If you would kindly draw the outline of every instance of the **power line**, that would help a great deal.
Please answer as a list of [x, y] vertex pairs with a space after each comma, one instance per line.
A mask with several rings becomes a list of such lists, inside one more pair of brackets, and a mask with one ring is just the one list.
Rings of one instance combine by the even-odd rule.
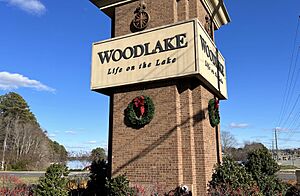
[[[277, 135], [280, 127], [284, 128], [287, 122], [293, 123], [289, 125], [289, 127], [293, 125], [292, 124], [296, 123], [296, 121], [299, 117], [296, 116], [300, 116], [300, 114], [298, 111], [298, 115], [294, 116], [292, 120], [290, 120], [291, 117], [297, 105], [299, 100], [300, 94], [298, 94], [298, 96], [291, 109], [292, 110], [289, 110], [291, 105], [292, 105], [291, 101], [295, 90], [296, 84], [298, 80], [299, 74], [299, 69], [296, 75], [296, 78], [294, 79], [299, 55], [300, 47], [298, 47], [295, 60], [294, 62], [294, 58], [298, 33], [300, 20], [300, 16], [299, 15], [297, 22], [297, 26], [294, 39], [291, 57], [288, 73], [288, 75], [285, 88], [282, 102], [280, 112], [278, 119], [276, 128], [274, 130], [274, 134], [276, 153], [276, 157], [278, 161], [278, 137]], [[290, 131], [289, 136], [289, 137], [295, 133], [291, 132]], [[285, 117], [287, 113], [288, 115], [289, 116]], [[289, 113], [287, 112], [290, 111]]]
[[[291, 129], [291, 133], [290, 131], [287, 138], [289, 139], [293, 137], [295, 133], [299, 133], [298, 129], [300, 128], [300, 124], [299, 122], [298, 126], [297, 126], [293, 129]], [[298, 121], [300, 117], [299, 118], [300, 114], [298, 117]]]
[[292, 128], [296, 125], [296, 121], [297, 123], [300, 119], [300, 109], [298, 112], [294, 117], [287, 129], [288, 130], [292, 130]]
[[278, 119], [277, 126], [279, 126], [281, 124], [283, 116], [283, 112], [285, 111], [287, 95], [289, 83], [291, 75], [291, 70], [293, 63], [294, 56], [296, 45], [297, 38], [299, 26], [300, 16], [299, 17], [297, 22], [297, 26], [294, 40], [293, 46], [292, 53], [291, 57], [292, 56], [289, 68], [288, 76], [286, 84], [286, 87], [284, 92], [283, 101], [281, 107], [280, 114]]
[[289, 114], [288, 115], [288, 116], [282, 125], [283, 128], [289, 119], [290, 119], [291, 115], [296, 107], [297, 104], [299, 100], [300, 94], [298, 94], [298, 96]]
[[[283, 111], [282, 120], [284, 120], [284, 117], [288, 111], [290, 107], [292, 96], [294, 93], [295, 87], [298, 80], [298, 71], [296, 77], [295, 81], [294, 78], [294, 77], [297, 65], [299, 55], [300, 47], [298, 47], [295, 63], [293, 67], [293, 71], [289, 86], [288, 87], [286, 102], [285, 101], [286, 110]], [[279, 125], [281, 126], [281, 122]], [[283, 124], [282, 126], [284, 126]]]

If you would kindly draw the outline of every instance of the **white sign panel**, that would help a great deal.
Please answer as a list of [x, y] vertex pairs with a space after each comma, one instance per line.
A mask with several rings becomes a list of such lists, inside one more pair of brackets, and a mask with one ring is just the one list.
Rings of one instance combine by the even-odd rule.
[[[197, 20], [190, 20], [188, 21], [140, 32], [99, 42], [93, 44], [91, 82], [91, 89], [99, 91], [120, 86], [125, 85], [158, 80], [186, 76], [197, 76], [210, 88], [219, 95], [220, 98], [227, 98], [225, 68], [224, 60], [220, 53], [216, 53], [216, 48], [214, 44], [207, 35]], [[217, 62], [221, 65], [218, 73], [217, 69]]]
[[91, 83], [92, 89], [99, 89], [129, 84], [149, 81], [194, 74], [196, 73], [195, 60], [195, 41], [194, 37], [193, 20], [186, 23], [165, 27], [126, 36], [116, 38], [93, 44], [92, 61], [92, 79]]
[[198, 61], [200, 78], [202, 78], [210, 87], [211, 85], [212, 90], [221, 94], [223, 98], [227, 99], [227, 90], [226, 77], [225, 60], [221, 54], [216, 47], [214, 43], [209, 36], [201, 24], [198, 21], [197, 30], [197, 40], [198, 38], [197, 57]]

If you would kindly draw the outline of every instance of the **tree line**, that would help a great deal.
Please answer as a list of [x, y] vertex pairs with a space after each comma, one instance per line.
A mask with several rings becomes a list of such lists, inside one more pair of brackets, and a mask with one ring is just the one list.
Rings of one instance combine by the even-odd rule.
[[242, 162], [246, 162], [249, 151], [250, 152], [258, 149], [265, 148], [267, 149], [262, 143], [256, 142], [245, 141], [243, 147], [237, 147], [237, 141], [233, 135], [230, 132], [226, 131], [222, 131], [221, 134], [222, 151], [225, 156], [230, 156], [233, 160]]
[[105, 149], [101, 147], [96, 147], [98, 148], [93, 149], [89, 152], [84, 151], [78, 152], [69, 152], [68, 155], [68, 160], [71, 161], [77, 160], [78, 161], [86, 161], [90, 163], [97, 160], [107, 160], [107, 157]]
[[67, 152], [64, 147], [55, 141], [53, 141], [47, 136], [47, 132], [42, 130], [35, 116], [31, 111], [27, 103], [19, 94], [12, 92], [0, 96], [0, 161], [1, 170], [7, 170], [11, 169], [18, 170], [35, 170], [44, 169], [48, 167], [50, 163], [61, 163], [67, 161]]

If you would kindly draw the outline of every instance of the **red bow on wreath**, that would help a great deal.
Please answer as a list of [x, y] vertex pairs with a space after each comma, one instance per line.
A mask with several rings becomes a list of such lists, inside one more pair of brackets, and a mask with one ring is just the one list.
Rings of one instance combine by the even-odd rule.
[[215, 109], [218, 109], [219, 107], [219, 100], [216, 99], [215, 102]]
[[144, 96], [139, 96], [141, 97], [137, 97], [132, 101], [134, 102], [134, 106], [138, 109], [139, 109], [139, 115], [136, 115], [140, 117], [141, 115], [142, 117], [145, 112], [145, 100]]

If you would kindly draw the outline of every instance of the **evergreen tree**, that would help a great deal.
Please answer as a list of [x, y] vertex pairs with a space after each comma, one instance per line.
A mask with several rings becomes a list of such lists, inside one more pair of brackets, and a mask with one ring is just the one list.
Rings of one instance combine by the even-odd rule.
[[59, 164], [54, 164], [49, 167], [48, 167], [44, 177], [41, 177], [37, 186], [37, 188], [34, 193], [38, 196], [67, 196], [68, 194], [67, 186], [68, 179], [67, 181], [68, 170], [66, 166]]
[[224, 189], [241, 190], [250, 190], [255, 184], [255, 182], [252, 177], [251, 174], [247, 173], [247, 172], [244, 166], [239, 164], [229, 157], [224, 157], [223, 160], [222, 164], [217, 164], [215, 168], [215, 170], [212, 176], [212, 180], [209, 183], [211, 189], [215, 189], [220, 188], [226, 190]]
[[4, 170], [5, 163], [6, 162], [7, 147], [9, 147], [8, 141], [12, 134], [12, 132], [18, 124], [24, 125], [24, 124], [29, 122], [34, 123], [36, 123], [36, 120], [34, 116], [30, 111], [29, 107], [25, 100], [19, 95], [17, 93], [11, 92], [10, 93], [0, 96], [0, 118], [1, 124], [0, 129], [4, 130], [0, 132], [2, 134], [0, 138], [2, 143], [2, 152], [1, 169]]
[[264, 195], [279, 195], [285, 193], [287, 187], [280, 181], [276, 175], [276, 172], [280, 171], [279, 170], [279, 166], [276, 162], [272, 157], [271, 153], [265, 148], [262, 148], [258, 149], [248, 153], [248, 156], [247, 161], [245, 166], [246, 166], [247, 171], [251, 174], [253, 178], [257, 183]]
[[106, 182], [108, 178], [108, 165], [106, 161], [105, 160], [101, 160], [97, 159], [99, 160], [94, 160], [91, 165], [90, 176], [91, 179], [90, 180], [88, 183], [88, 195], [94, 195], [96, 196], [107, 195], [107, 189], [105, 185]]
[[98, 147], [96, 148], [91, 151], [90, 160], [93, 161], [102, 160], [106, 160], [106, 153], [104, 149], [100, 147]]
[[49, 139], [50, 148], [52, 149], [52, 158], [51, 156], [52, 161], [59, 163], [63, 163], [62, 164], [66, 162], [67, 160], [68, 154], [64, 146], [59, 144], [58, 142], [54, 141], [53, 141]]
[[105, 185], [107, 189], [108, 193], [107, 195], [110, 196], [135, 196], [134, 189], [130, 187], [130, 183], [126, 176], [124, 175], [118, 175], [120, 176], [116, 176], [116, 177], [109, 180], [107, 180]]

